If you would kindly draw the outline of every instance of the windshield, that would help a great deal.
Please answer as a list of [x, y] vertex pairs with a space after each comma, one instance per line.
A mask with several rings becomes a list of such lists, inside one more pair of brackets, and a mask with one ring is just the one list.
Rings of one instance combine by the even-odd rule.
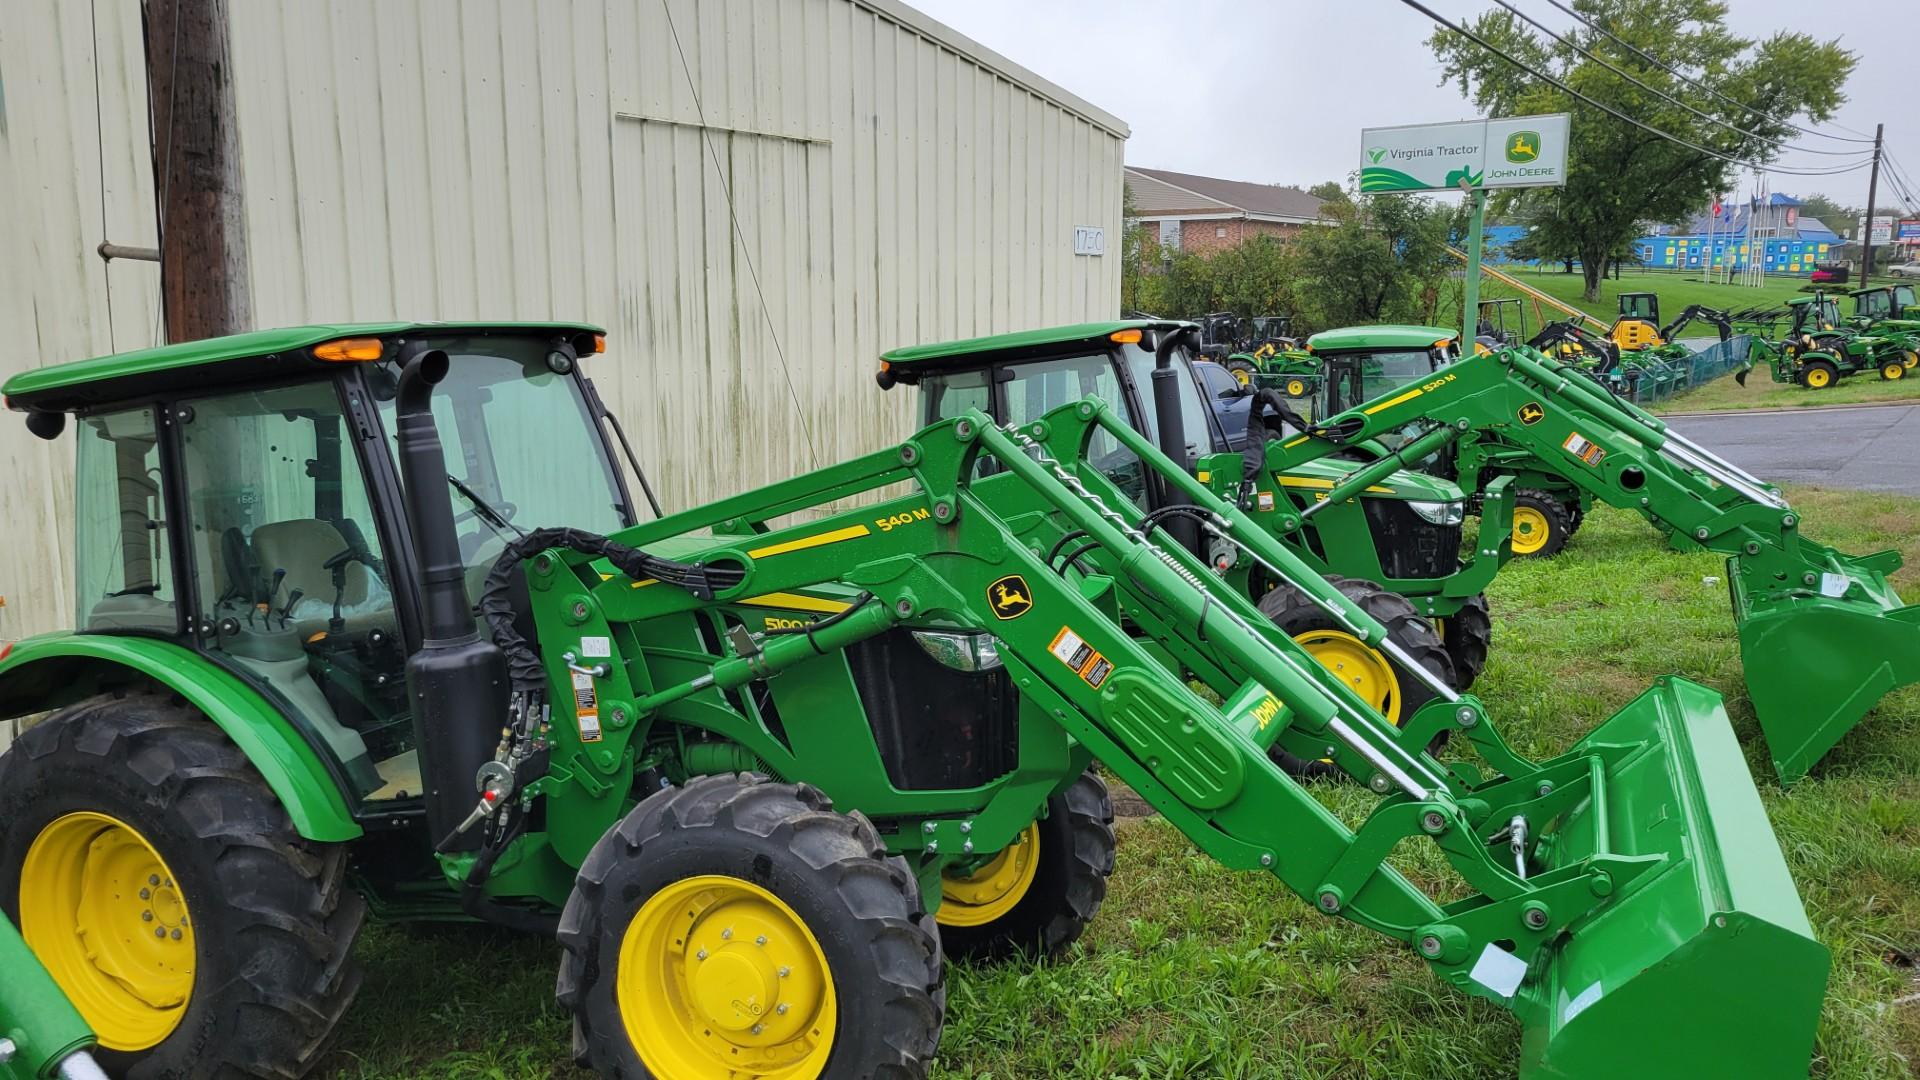
[[[504, 544], [524, 530], [565, 525], [605, 535], [625, 527], [630, 517], [579, 380], [548, 367], [549, 344], [543, 340], [476, 336], [435, 342], [450, 355], [450, 373], [433, 391], [434, 414], [450, 477], [459, 482], [452, 495], [461, 554], [467, 567], [470, 598]], [[392, 395], [382, 395], [381, 416], [391, 441], [397, 438]], [[458, 486], [464, 486], [505, 520], [499, 523]]]
[[1437, 370], [1438, 362], [1433, 349], [1384, 350], [1328, 355], [1323, 361], [1327, 375], [1322, 392], [1322, 416], [1331, 416], [1384, 395], [1408, 383], [1423, 379]]
[[1900, 285], [1893, 288], [1893, 301], [1896, 308], [1903, 310], [1907, 307], [1914, 305], [1914, 288], [1909, 285]]

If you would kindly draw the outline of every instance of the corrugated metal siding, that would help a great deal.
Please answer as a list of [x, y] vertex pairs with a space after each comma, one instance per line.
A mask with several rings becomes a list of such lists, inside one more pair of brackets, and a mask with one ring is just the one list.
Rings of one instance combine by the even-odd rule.
[[[1109, 316], [1117, 313], [1123, 124], [891, 0], [252, 0], [230, 6], [256, 321], [261, 326], [354, 318], [587, 318], [613, 330], [611, 353], [590, 367], [671, 510], [877, 449], [912, 429], [908, 395], [879, 393], [871, 378], [880, 351], [898, 345]], [[61, 104], [86, 113], [58, 130], [90, 131], [92, 95], [83, 6], [40, 0], [32, 27], [0, 27], [0, 62], [8, 79], [49, 33], [40, 23], [81, 19], [79, 46], [63, 49]], [[95, 241], [80, 212], [98, 203], [91, 146], [27, 161], [58, 175], [57, 194], [77, 206], [20, 218], [0, 206], [0, 227], [40, 229], [85, 255]], [[98, 0], [117, 9], [123, 75], [142, 91], [135, 0]], [[62, 293], [103, 292], [99, 263], [76, 255]], [[88, 333], [47, 357], [106, 351], [104, 323], [73, 314]], [[1073, 226], [1105, 226], [1112, 255], [1074, 256]], [[37, 596], [26, 603], [34, 628], [59, 624], [67, 609]], [[37, 484], [0, 487], [12, 501], [45, 497]], [[144, 124], [110, 142], [146, 152]], [[146, 103], [122, 97], [121, 111], [143, 119]], [[26, 569], [0, 562], [8, 590]], [[13, 274], [52, 274], [35, 258]], [[17, 424], [0, 424], [0, 438], [22, 440]], [[0, 637], [18, 633], [0, 613]]]
[[[138, 0], [98, 0], [93, 5], [69, 0], [10, 0], [0, 21], [0, 329], [0, 378], [43, 364], [151, 345], [157, 336], [158, 269], [152, 263], [102, 262], [93, 249], [104, 240], [148, 247], [155, 243], [155, 217]], [[33, 437], [15, 415], [0, 418], [0, 461], [7, 463], [0, 496], [0, 641], [70, 624], [72, 617], [71, 494], [74, 441], [70, 435], [52, 444]]]

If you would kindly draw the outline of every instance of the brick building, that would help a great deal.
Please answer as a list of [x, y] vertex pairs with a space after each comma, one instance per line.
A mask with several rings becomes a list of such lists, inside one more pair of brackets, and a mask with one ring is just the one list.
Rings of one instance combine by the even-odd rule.
[[1220, 179], [1163, 170], [1126, 167], [1125, 178], [1137, 220], [1143, 224], [1147, 236], [1163, 246], [1206, 255], [1233, 246], [1254, 235], [1291, 236], [1306, 224], [1322, 222], [1321, 200], [1299, 188]]

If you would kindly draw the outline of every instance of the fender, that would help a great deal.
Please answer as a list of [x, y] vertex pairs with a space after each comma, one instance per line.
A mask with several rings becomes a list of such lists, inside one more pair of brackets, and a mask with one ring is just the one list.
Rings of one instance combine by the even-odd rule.
[[211, 720], [243, 751], [285, 809], [298, 833], [306, 839], [327, 842], [351, 840], [363, 834], [323, 762], [290, 723], [257, 692], [212, 662], [180, 646], [152, 638], [60, 632], [25, 639], [10, 648], [0, 648], [0, 720], [58, 708], [120, 684], [151, 680], [179, 694]]

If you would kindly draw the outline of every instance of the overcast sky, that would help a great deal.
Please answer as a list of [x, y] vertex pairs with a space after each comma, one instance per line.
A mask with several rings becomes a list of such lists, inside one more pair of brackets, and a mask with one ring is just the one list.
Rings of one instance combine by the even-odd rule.
[[[1440, 86], [1439, 67], [1423, 43], [1433, 26], [1427, 18], [1397, 0], [906, 0], [914, 6], [1122, 119], [1131, 126], [1127, 163], [1241, 180], [1308, 185], [1356, 169], [1362, 127], [1468, 119], [1473, 111], [1454, 85]], [[1835, 121], [1816, 128], [1845, 137], [1841, 124], [1871, 135], [1876, 122], [1887, 123], [1887, 146], [1915, 182], [1920, 184], [1920, 115], [1910, 63], [1911, 35], [1895, 30], [1912, 19], [1913, 0], [1729, 0], [1730, 22], [1744, 36], [1758, 39], [1787, 27], [1834, 34], [1860, 58]], [[1774, 175], [1771, 190], [1793, 194], [1822, 191], [1846, 205], [1865, 205], [1868, 172], [1822, 177]], [[1455, 22], [1495, 7], [1491, 0], [1428, 0], [1426, 5]], [[1546, 25], [1563, 31], [1573, 23], [1544, 0], [1512, 0]], [[1788, 152], [1776, 164], [1816, 169], [1850, 161], [1830, 156]], [[1801, 145], [1845, 152], [1861, 147], [1814, 137], [1794, 136]]]

